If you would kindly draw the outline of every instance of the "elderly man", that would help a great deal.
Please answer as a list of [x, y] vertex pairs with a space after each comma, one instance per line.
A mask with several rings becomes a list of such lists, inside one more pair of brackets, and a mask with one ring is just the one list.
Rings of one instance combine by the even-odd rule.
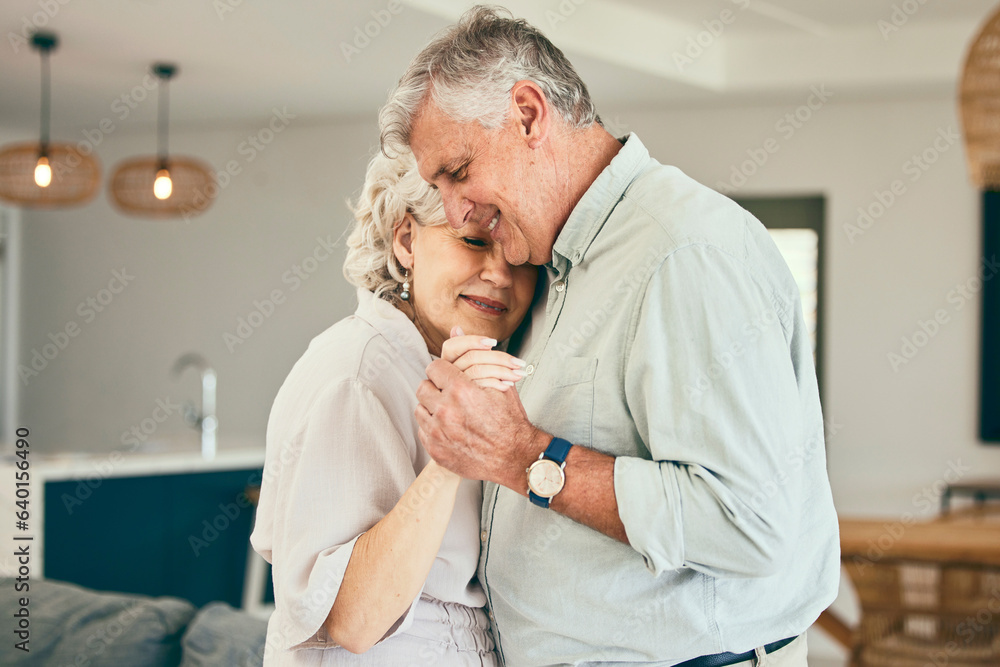
[[512, 263], [544, 264], [548, 277], [519, 353], [527, 363], [516, 393], [479, 388], [444, 358], [431, 364], [418, 394], [419, 435], [434, 459], [467, 478], [486, 480], [479, 578], [486, 588], [499, 648], [507, 666], [608, 664], [806, 666], [804, 632], [836, 595], [840, 573], [837, 523], [825, 467], [823, 424], [812, 355], [795, 282], [764, 227], [734, 202], [652, 159], [636, 135], [618, 141], [602, 127], [586, 88], [564, 55], [533, 27], [490, 8], [476, 7], [417, 56], [380, 114], [383, 150], [411, 147], [424, 178], [440, 190], [451, 225], [487, 228]]

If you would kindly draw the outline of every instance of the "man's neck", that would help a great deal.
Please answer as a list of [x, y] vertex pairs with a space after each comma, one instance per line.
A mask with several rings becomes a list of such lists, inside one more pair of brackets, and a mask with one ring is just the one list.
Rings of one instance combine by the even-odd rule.
[[616, 156], [623, 145], [600, 125], [595, 123], [590, 127], [583, 129], [570, 129], [560, 143], [564, 154], [559, 162], [564, 165], [566, 171], [558, 197], [565, 209], [565, 215], [556, 232], [556, 238], [577, 204], [589, 188]]

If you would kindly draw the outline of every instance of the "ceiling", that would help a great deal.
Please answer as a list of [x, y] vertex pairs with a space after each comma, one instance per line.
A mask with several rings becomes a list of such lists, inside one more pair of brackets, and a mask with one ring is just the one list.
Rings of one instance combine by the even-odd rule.
[[[61, 44], [52, 57], [52, 135], [99, 126], [103, 119], [144, 129], [154, 121], [156, 106], [146, 74], [152, 61], [176, 62], [180, 69], [170, 91], [172, 124], [195, 126], [259, 120], [277, 108], [318, 123], [341, 118], [372, 118], [410, 59], [428, 39], [473, 3], [454, 0], [361, 0], [354, 2], [299, 0], [4, 0], [0, 7], [0, 130], [6, 134], [37, 133], [39, 101], [39, 58], [22, 37], [39, 28], [57, 31]], [[807, 98], [811, 86], [825, 85], [840, 99], [952, 95], [966, 48], [985, 19], [1000, 7], [997, 0], [613, 0], [512, 0], [505, 5], [539, 26], [575, 63], [600, 108], [766, 103]]]

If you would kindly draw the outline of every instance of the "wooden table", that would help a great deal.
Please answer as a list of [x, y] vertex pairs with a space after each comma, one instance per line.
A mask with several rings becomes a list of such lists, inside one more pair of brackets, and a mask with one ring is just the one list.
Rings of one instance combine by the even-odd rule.
[[983, 512], [967, 512], [929, 521], [918, 521], [907, 524], [898, 519], [881, 520], [840, 518], [840, 527], [842, 560], [857, 558], [879, 559], [886, 558], [897, 558], [932, 561], [940, 563], [959, 563], [1000, 565], [1000, 516], [991, 516]]

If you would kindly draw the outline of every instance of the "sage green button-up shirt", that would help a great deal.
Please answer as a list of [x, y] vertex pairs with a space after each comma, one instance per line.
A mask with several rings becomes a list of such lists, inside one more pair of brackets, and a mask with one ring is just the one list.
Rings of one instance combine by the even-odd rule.
[[743, 651], [804, 632], [837, 595], [840, 568], [838, 526], [825, 464], [824, 431], [811, 348], [794, 279], [762, 224], [734, 202], [653, 159], [634, 133], [577, 204], [554, 244], [543, 316], [533, 320], [529, 348], [520, 350], [532, 371], [517, 387], [532, 423], [550, 433], [615, 457], [614, 482], [619, 511], [631, 545], [623, 544], [494, 484], [485, 485], [479, 577], [486, 588], [500, 650], [507, 666], [643, 663], [667, 666], [705, 654]]

